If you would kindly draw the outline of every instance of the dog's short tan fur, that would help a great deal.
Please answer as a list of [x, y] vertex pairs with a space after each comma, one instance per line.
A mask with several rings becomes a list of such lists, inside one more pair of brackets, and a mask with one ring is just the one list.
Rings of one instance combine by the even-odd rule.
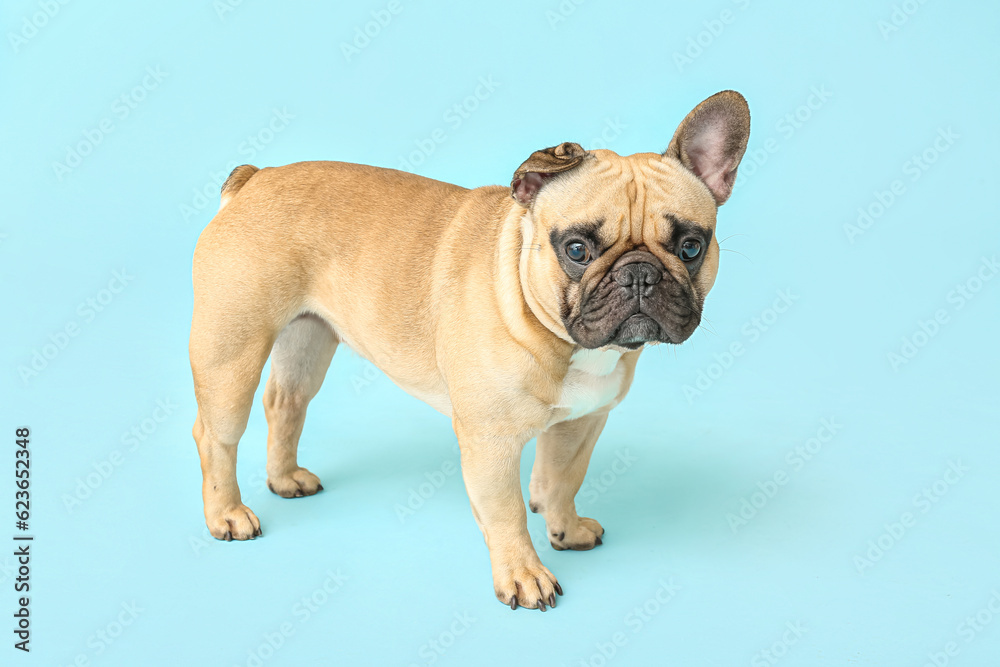
[[[672, 278], [685, 284], [699, 305], [715, 280], [719, 250], [713, 234], [701, 269], [689, 278], [684, 265], [661, 241], [670, 234], [668, 214], [714, 229], [717, 206], [728, 197], [749, 131], [749, 115], [742, 97], [728, 90], [705, 101], [685, 119], [665, 154], [618, 155], [605, 149], [586, 153], [571, 143], [536, 153], [515, 173], [514, 189], [497, 186], [468, 189], [393, 170], [333, 162], [309, 162], [259, 170], [249, 165], [237, 168], [223, 188], [222, 208], [200, 237], [194, 257], [194, 309], [189, 349], [199, 410], [193, 432], [201, 458], [205, 515], [212, 536], [243, 541], [261, 534], [259, 519], [242, 502], [236, 479], [236, 453], [265, 361], [273, 362], [263, 397], [268, 425], [268, 486], [281, 497], [311, 495], [321, 489], [319, 478], [298, 465], [296, 453], [308, 403], [318, 391], [338, 343], [343, 342], [374, 363], [398, 385], [451, 417], [461, 450], [462, 470], [474, 514], [489, 548], [496, 596], [507, 605], [546, 609], [561, 591], [555, 577], [540, 561], [529, 539], [519, 479], [520, 451], [531, 438], [539, 438], [531, 483], [531, 508], [542, 513], [555, 548], [589, 549], [600, 543], [603, 529], [596, 520], [578, 516], [573, 502], [609, 410], [627, 394], [641, 350], [609, 345], [602, 348], [614, 370], [576, 373], [575, 394], [565, 388], [574, 353], [592, 361], [569, 333], [563, 319], [620, 254], [638, 248], [655, 256]], [[604, 220], [599, 234], [609, 249], [588, 266], [581, 282], [570, 281], [551, 248], [549, 232], [571, 222]]]

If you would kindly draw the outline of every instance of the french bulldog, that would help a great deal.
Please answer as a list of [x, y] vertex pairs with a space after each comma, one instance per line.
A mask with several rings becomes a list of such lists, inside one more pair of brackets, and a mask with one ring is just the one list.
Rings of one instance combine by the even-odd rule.
[[212, 536], [222, 540], [247, 540], [262, 535], [260, 520], [242, 501], [236, 474], [237, 449], [266, 360], [272, 361], [262, 400], [268, 425], [266, 469], [270, 491], [285, 498], [309, 496], [323, 489], [318, 477], [298, 463], [297, 448], [309, 401], [316, 395], [340, 342], [375, 364], [400, 387], [451, 418], [461, 451], [461, 467], [473, 514], [489, 550], [495, 595], [504, 605], [547, 610], [563, 592], [555, 576], [542, 564], [529, 537], [519, 475], [522, 447], [537, 437], [529, 507], [543, 515], [552, 547], [587, 551], [602, 543], [603, 527], [595, 519], [578, 516], [574, 501], [609, 412], [627, 395], [639, 356], [646, 345], [683, 343], [699, 325], [703, 304], [717, 274], [719, 249], [715, 233], [717, 208], [729, 198], [749, 136], [750, 116], [744, 97], [726, 90], [703, 101], [684, 118], [664, 152], [627, 155], [565, 143], [532, 153], [514, 172], [511, 185], [469, 189], [395, 170], [337, 162], [303, 162], [275, 168], [237, 167], [222, 187], [221, 209], [199, 237], [193, 260], [194, 305], [189, 349], [198, 411], [193, 431], [201, 461], [205, 518]]

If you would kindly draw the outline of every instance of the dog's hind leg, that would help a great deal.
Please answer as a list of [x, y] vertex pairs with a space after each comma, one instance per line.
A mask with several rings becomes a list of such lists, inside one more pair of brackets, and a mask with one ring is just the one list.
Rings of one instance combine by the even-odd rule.
[[261, 372], [273, 342], [271, 331], [252, 327], [232, 311], [219, 313], [212, 307], [200, 307], [196, 289], [196, 305], [192, 325], [190, 352], [198, 410], [193, 432], [200, 456], [203, 479], [202, 489], [206, 522], [211, 534], [218, 539], [241, 540], [251, 539], [261, 534], [260, 522], [251, 510], [243, 504], [236, 476], [237, 447], [246, 427], [255, 391], [259, 383]]

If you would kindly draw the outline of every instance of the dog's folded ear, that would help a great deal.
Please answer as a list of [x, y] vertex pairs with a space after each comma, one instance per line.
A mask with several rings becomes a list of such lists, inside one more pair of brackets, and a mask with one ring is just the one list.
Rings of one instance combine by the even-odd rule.
[[544, 183], [556, 175], [574, 168], [582, 162], [587, 152], [577, 143], [565, 142], [556, 146], [536, 151], [515, 171], [511, 183], [512, 196], [521, 206], [528, 207]]
[[738, 167], [746, 149], [750, 131], [750, 115], [747, 103], [743, 96], [736, 91], [728, 90], [717, 93], [705, 100], [689, 113], [679, 126], [663, 156], [677, 159], [704, 182], [714, 197], [717, 205], [722, 205], [731, 195]]

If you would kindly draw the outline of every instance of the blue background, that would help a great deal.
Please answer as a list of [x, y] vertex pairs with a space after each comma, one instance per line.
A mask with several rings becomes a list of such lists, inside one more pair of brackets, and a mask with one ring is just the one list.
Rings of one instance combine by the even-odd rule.
[[[997, 327], [1000, 283], [990, 262], [1000, 250], [994, 211], [999, 7], [988, 2], [924, 2], [498, 3], [362, 2], [336, 8], [305, 2], [68, 3], [18, 0], [3, 3], [0, 266], [4, 323], [0, 336], [3, 448], [0, 506], [13, 534], [14, 428], [32, 428], [32, 653], [12, 649], [13, 558], [0, 549], [1, 662], [54, 665], [546, 664], [565, 665], [993, 665], [1000, 649]], [[299, 459], [322, 478], [326, 491], [312, 498], [284, 501], [263, 488], [266, 427], [258, 397], [239, 455], [244, 498], [262, 520], [265, 537], [249, 543], [214, 542], [203, 527], [198, 457], [190, 432], [196, 410], [186, 350], [191, 308], [190, 261], [197, 237], [218, 206], [218, 186], [234, 162], [263, 166], [326, 158], [399, 168], [467, 186], [503, 183], [532, 150], [570, 140], [623, 153], [662, 150], [685, 113], [706, 96], [729, 87], [744, 93], [754, 125], [735, 194], [720, 211], [718, 234], [726, 251], [702, 329], [680, 348], [646, 351], [629, 398], [614, 411], [595, 453], [578, 508], [608, 529], [604, 545], [591, 552], [555, 552], [545, 544], [542, 517], [528, 516], [541, 556], [567, 591], [554, 612], [509, 611], [493, 597], [487, 552], [469, 510], [460, 475], [444, 473], [459, 459], [448, 420], [398, 389], [363, 360], [341, 349], [306, 422]], [[525, 491], [534, 444], [523, 457]], [[872, 217], [858, 228], [859, 208]]]

